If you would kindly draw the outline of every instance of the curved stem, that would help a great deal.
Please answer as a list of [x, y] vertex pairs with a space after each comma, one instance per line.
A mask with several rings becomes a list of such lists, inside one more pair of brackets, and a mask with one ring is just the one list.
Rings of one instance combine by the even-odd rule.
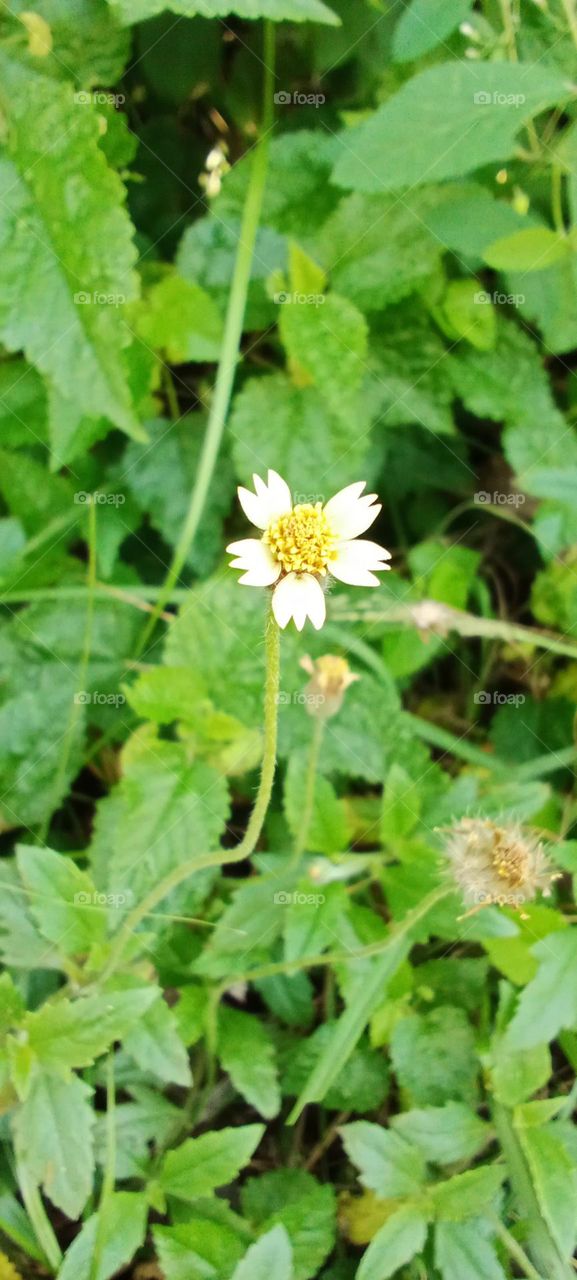
[[116, 1104], [114, 1070], [114, 1053], [110, 1052], [106, 1066], [106, 1098], [107, 1102], [106, 1119], [106, 1159], [100, 1199], [98, 1208], [94, 1249], [90, 1272], [90, 1280], [98, 1280], [106, 1237], [106, 1212], [114, 1191], [116, 1176], [116, 1123], [115, 1110]]
[[201, 869], [243, 861], [254, 851], [265, 820], [272, 792], [276, 762], [279, 678], [280, 674], [280, 631], [269, 608], [265, 629], [266, 670], [264, 700], [264, 731], [263, 754], [259, 787], [244, 837], [238, 846], [231, 850], [221, 849], [190, 860], [176, 867], [155, 886], [130, 913], [112, 945], [109, 960], [101, 976], [101, 981], [110, 977], [122, 961], [126, 947], [133, 933], [145, 918], [172, 890]]
[[523, 1273], [529, 1280], [544, 1280], [540, 1274], [533, 1266], [519, 1243], [499, 1219], [496, 1214], [493, 1218], [495, 1233], [499, 1238], [512, 1259], [516, 1262]]
[[38, 1187], [30, 1178], [25, 1162], [17, 1162], [17, 1179], [27, 1213], [32, 1225], [37, 1239], [51, 1268], [55, 1272], [59, 1269], [62, 1259], [62, 1253], [50, 1222], [47, 1216]]
[[291, 865], [295, 866], [300, 860], [303, 853], [306, 849], [313, 815], [316, 781], [319, 759], [324, 727], [324, 720], [319, 716], [315, 716], [308, 760], [302, 816], [295, 839]]
[[264, 93], [261, 137], [254, 151], [227, 311], [220, 358], [204, 442], [186, 517], [161, 593], [140, 638], [137, 655], [142, 652], [183, 569], [199, 526], [216, 466], [236, 370], [253, 255], [263, 199], [268, 155], [268, 136], [273, 124], [273, 96], [275, 45], [274, 23], [266, 21], [264, 29]]

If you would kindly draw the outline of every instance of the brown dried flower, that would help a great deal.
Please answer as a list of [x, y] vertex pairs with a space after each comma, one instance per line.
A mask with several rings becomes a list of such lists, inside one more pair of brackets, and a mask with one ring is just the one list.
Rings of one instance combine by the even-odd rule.
[[552, 872], [541, 843], [532, 833], [525, 832], [519, 824], [501, 826], [488, 819], [464, 818], [450, 829], [446, 849], [454, 878], [462, 893], [464, 902], [475, 911], [489, 905], [509, 906], [521, 911], [524, 904], [534, 898], [539, 889], [547, 897], [550, 893], [551, 882], [559, 876]]

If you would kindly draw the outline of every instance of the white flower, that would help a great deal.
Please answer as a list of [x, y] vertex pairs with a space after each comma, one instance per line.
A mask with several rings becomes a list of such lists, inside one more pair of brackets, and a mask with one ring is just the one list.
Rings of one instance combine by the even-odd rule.
[[230, 566], [243, 570], [241, 584], [258, 587], [275, 586], [272, 603], [274, 615], [279, 626], [284, 629], [292, 617], [299, 632], [308, 616], [317, 630], [323, 626], [326, 614], [325, 598], [322, 583], [328, 574], [349, 585], [378, 586], [379, 581], [374, 572], [389, 569], [390, 553], [376, 543], [357, 539], [373, 522], [381, 510], [374, 494], [362, 495], [366, 482], [357, 482], [340, 491], [323, 506], [321, 502], [294, 505], [288, 485], [275, 471], [269, 470], [267, 483], [254, 474], [254, 493], [242, 487], [238, 489], [239, 500], [248, 519], [263, 532], [260, 540], [251, 538], [231, 543], [226, 549], [236, 557]]

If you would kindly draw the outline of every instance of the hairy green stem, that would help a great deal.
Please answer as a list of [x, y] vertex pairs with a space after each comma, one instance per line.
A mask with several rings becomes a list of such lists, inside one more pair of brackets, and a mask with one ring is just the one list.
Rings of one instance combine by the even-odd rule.
[[497, 1215], [494, 1215], [493, 1220], [495, 1232], [503, 1244], [509, 1255], [518, 1265], [521, 1270], [528, 1280], [543, 1280], [542, 1276], [533, 1266], [521, 1246], [500, 1220]]
[[291, 862], [292, 866], [297, 865], [301, 858], [307, 846], [313, 814], [317, 772], [324, 728], [324, 720], [319, 716], [315, 716], [313, 726], [306, 776], [304, 801], [301, 818], [295, 839]]
[[130, 913], [113, 943], [109, 960], [100, 979], [106, 980], [121, 964], [127, 944], [137, 927], [171, 891], [191, 876], [205, 868], [240, 862], [250, 856], [255, 848], [264, 823], [272, 792], [276, 762], [278, 715], [278, 694], [280, 670], [280, 633], [271, 609], [268, 610], [265, 629], [266, 674], [265, 678], [263, 754], [259, 787], [244, 837], [237, 847], [231, 850], [221, 849], [189, 860], [176, 867], [155, 886]]
[[[87, 508], [87, 543], [88, 547], [86, 615], [82, 650], [78, 668], [76, 694], [80, 693], [86, 683], [92, 640], [97, 561], [96, 504], [90, 501]], [[72, 702], [70, 715], [63, 739], [54, 788], [53, 799], [41, 826], [39, 838], [41, 843], [45, 843], [53, 813], [59, 802], [66, 778], [66, 774], [70, 760], [74, 735], [80, 714], [82, 703], [77, 701], [75, 696]]]
[[232, 391], [237, 364], [254, 248], [260, 219], [267, 167], [269, 134], [273, 123], [273, 93], [275, 48], [274, 23], [266, 21], [264, 29], [264, 80], [262, 125], [260, 139], [254, 150], [229, 299], [220, 358], [204, 442], [186, 517], [169, 570], [156, 605], [143, 631], [137, 653], [143, 652], [174, 586], [179, 578], [195, 538], [213, 479]]
[[528, 1251], [547, 1280], [575, 1280], [571, 1266], [563, 1260], [542, 1216], [529, 1171], [508, 1110], [503, 1105], [495, 1103], [493, 1110], [493, 1119], [499, 1140], [508, 1168], [509, 1179], [522, 1217], [528, 1222]]
[[116, 1118], [115, 1114], [116, 1104], [114, 1070], [114, 1052], [110, 1051], [106, 1065], [106, 1155], [103, 1180], [97, 1216], [96, 1235], [93, 1255], [90, 1270], [90, 1280], [98, 1280], [106, 1238], [106, 1213], [114, 1192], [116, 1177]]

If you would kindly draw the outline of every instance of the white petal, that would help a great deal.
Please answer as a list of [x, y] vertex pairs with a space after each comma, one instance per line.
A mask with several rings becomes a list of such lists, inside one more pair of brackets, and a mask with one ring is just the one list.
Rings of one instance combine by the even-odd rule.
[[231, 563], [231, 567], [245, 570], [244, 576], [239, 579], [240, 583], [253, 586], [268, 586], [276, 581], [281, 571], [281, 566], [274, 558], [269, 547], [259, 540], [255, 539], [246, 539], [229, 544], [227, 551], [237, 556]]
[[318, 631], [324, 623], [326, 612], [324, 593], [317, 579], [311, 575], [290, 573], [280, 581], [274, 592], [272, 602], [273, 612], [279, 627], [284, 628], [293, 617], [297, 630], [301, 631], [308, 616]]
[[329, 570], [332, 575], [340, 581], [349, 585], [368, 586], [379, 586], [379, 581], [371, 570], [383, 571], [391, 567], [384, 562], [391, 558], [389, 552], [375, 543], [364, 540], [343, 542], [338, 548], [338, 554], [336, 559], [330, 562]]
[[361, 496], [362, 491], [365, 487], [366, 482], [355, 482], [337, 493], [326, 505], [324, 509], [329, 519], [336, 536], [340, 539], [354, 538], [370, 527], [382, 509], [380, 504], [374, 502], [378, 495], [372, 494]]
[[269, 470], [267, 483], [255, 474], [253, 478], [256, 492], [254, 494], [242, 486], [238, 488], [238, 495], [240, 503], [249, 520], [258, 528], [265, 529], [272, 521], [289, 512], [292, 508], [292, 501], [290, 491], [287, 484], [275, 471]]

